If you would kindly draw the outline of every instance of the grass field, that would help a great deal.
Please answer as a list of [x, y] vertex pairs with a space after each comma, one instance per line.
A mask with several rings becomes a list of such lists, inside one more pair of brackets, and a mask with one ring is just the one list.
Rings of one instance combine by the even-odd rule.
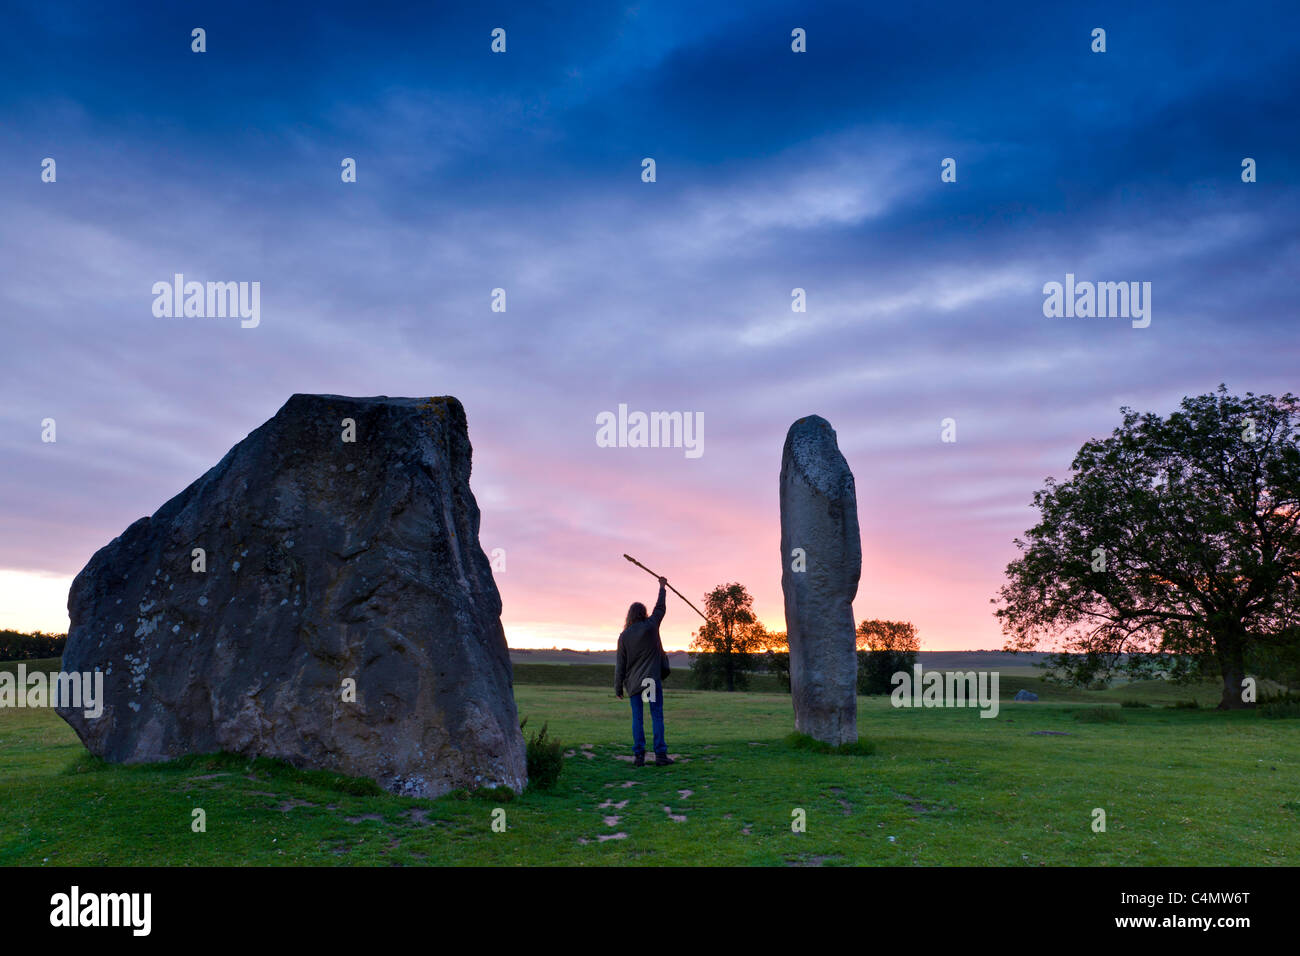
[[[892, 709], [887, 698], [860, 698], [859, 731], [877, 747], [873, 756], [822, 756], [786, 742], [794, 724], [787, 694], [730, 694], [666, 689], [668, 745], [682, 760], [669, 768], [630, 766], [628, 704], [612, 697], [601, 666], [528, 665], [517, 668], [516, 700], [532, 731], [546, 722], [571, 753], [556, 791], [513, 798], [449, 797], [434, 801], [365, 794], [358, 782], [268, 762], [218, 756], [150, 766], [109, 766], [90, 759], [66, 724], [50, 711], [0, 709], [0, 865], [546, 864], [880, 865], [1276, 865], [1300, 862], [1300, 722], [1213, 711], [1217, 688], [1143, 684], [1096, 692], [1051, 688], [1032, 676], [1003, 676], [1004, 699], [1023, 685], [1043, 695], [1038, 703], [1003, 702], [998, 718], [984, 720], [974, 709]], [[206, 811], [207, 832], [191, 832], [192, 809]], [[1106, 833], [1091, 830], [1094, 807], [1106, 811]], [[505, 809], [507, 832], [491, 831], [492, 812]], [[790, 830], [795, 809], [806, 811], [806, 833]], [[1164, 706], [1196, 697], [1199, 710]], [[1156, 706], [1121, 709], [1120, 700], [1140, 700]]]

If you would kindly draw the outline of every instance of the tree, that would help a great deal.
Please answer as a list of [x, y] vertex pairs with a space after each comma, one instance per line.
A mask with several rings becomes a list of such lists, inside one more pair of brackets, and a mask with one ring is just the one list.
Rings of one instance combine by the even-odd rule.
[[747, 673], [753, 666], [751, 655], [763, 649], [768, 635], [752, 612], [753, 599], [741, 584], [732, 583], [717, 586], [704, 597], [706, 622], [694, 636], [692, 642], [692, 669], [696, 676], [697, 686], [710, 687], [721, 685], [728, 691], [734, 691], [739, 683], [742, 687], [747, 685]]
[[1247, 653], [1259, 648], [1293, 648], [1300, 637], [1300, 401], [1294, 395], [1233, 397], [1222, 384], [1216, 392], [1184, 400], [1168, 418], [1122, 408], [1122, 423], [1109, 438], [1085, 442], [1072, 463], [1072, 477], [1060, 483], [1050, 478], [1032, 500], [1042, 520], [1014, 543], [1022, 555], [1007, 566], [1008, 581], [994, 599], [1010, 650], [1031, 650], [1049, 635], [1092, 662], [1091, 673], [1107, 672], [1123, 654], [1164, 653], [1211, 663], [1222, 679], [1221, 709], [1254, 706], [1241, 698]]
[[890, 694], [892, 675], [900, 671], [910, 671], [915, 663], [920, 644], [915, 627], [912, 623], [878, 620], [864, 620], [858, 626], [856, 633], [859, 660], [858, 673], [858, 692], [864, 694]]
[[902, 652], [918, 652], [920, 647], [915, 626], [908, 622], [899, 622], [879, 620], [864, 620], [858, 626], [856, 633], [857, 646], [860, 650]]

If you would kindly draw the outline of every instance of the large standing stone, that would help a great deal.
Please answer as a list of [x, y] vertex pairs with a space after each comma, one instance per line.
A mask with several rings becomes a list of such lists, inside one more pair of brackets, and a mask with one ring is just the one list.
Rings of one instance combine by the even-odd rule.
[[[518, 790], [526, 783], [525, 753], [512, 693], [512, 671], [500, 618], [501, 600], [478, 538], [480, 514], [469, 486], [471, 451], [464, 409], [456, 398], [362, 398], [299, 394], [189, 487], [97, 552], [73, 582], [69, 597], [71, 625], [63, 661], [65, 671], [105, 671], [103, 715], [89, 720], [79, 708], [59, 710], [92, 752], [112, 762], [144, 762], [218, 750], [283, 758], [299, 766], [370, 776], [392, 792], [433, 797], [454, 789], [504, 785]], [[207, 570], [196, 570], [196, 549], [203, 549]]]
[[796, 730], [836, 746], [856, 741], [857, 654], [852, 602], [856, 594], [861, 568], [861, 549], [853, 475], [838, 447], [835, 432], [827, 421], [816, 415], [798, 419], [789, 429], [784, 447], [780, 480], [782, 581], [790, 656], [790, 673]]

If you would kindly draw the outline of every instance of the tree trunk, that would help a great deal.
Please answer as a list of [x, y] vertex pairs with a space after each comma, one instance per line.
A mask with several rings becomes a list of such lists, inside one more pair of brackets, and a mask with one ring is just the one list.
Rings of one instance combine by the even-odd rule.
[[1216, 643], [1216, 652], [1222, 673], [1223, 685], [1221, 701], [1217, 708], [1222, 710], [1243, 709], [1253, 709], [1256, 705], [1254, 701], [1248, 702], [1243, 700], [1243, 680], [1245, 676], [1244, 658], [1245, 636], [1234, 634], [1221, 637]]

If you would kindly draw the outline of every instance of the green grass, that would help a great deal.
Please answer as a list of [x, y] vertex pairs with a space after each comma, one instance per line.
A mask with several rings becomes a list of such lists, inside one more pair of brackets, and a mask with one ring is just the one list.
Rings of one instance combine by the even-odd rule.
[[797, 732], [787, 735], [784, 741], [787, 747], [796, 750], [810, 751], [815, 753], [824, 754], [859, 756], [869, 756], [875, 753], [875, 745], [869, 741], [860, 737], [857, 741], [837, 745], [833, 745], [817, 739], [807, 734]]
[[1126, 719], [1121, 711], [1112, 707], [1096, 707], [1076, 710], [1073, 717], [1077, 721], [1087, 723], [1125, 723]]
[[[610, 664], [525, 663], [515, 662], [513, 666], [515, 684], [533, 684], [553, 686], [587, 686], [613, 689], [615, 666]], [[780, 686], [776, 676], [760, 673], [749, 675], [749, 691], [775, 693], [780, 692]], [[666, 688], [692, 689], [694, 685], [688, 668], [675, 668], [664, 683]]]
[[57, 672], [61, 662], [61, 658], [41, 658], [37, 659], [18, 661], [0, 661], [0, 671], [7, 671], [16, 674], [20, 665], [25, 667], [26, 673], [31, 674], [38, 671], [46, 673]]
[[[673, 767], [631, 767], [628, 703], [614, 699], [611, 687], [524, 683], [515, 686], [520, 715], [562, 742], [568, 756], [555, 790], [517, 795], [461, 793], [433, 801], [376, 794], [369, 782], [226, 755], [192, 757], [162, 765], [114, 766], [89, 758], [68, 726], [49, 710], [0, 709], [0, 864], [327, 865], [491, 864], [906, 865], [1293, 865], [1300, 860], [1300, 738], [1293, 722], [1213, 710], [1215, 687], [1175, 688], [1132, 685], [1105, 692], [1068, 691], [1030, 704], [1003, 700], [997, 719], [958, 709], [892, 709], [886, 697], [860, 698], [859, 732], [872, 755], [817, 754], [795, 737], [788, 695], [697, 692], [667, 686], [665, 700], [669, 749], [681, 758]], [[1089, 723], [1078, 714], [1112, 710], [1124, 723]], [[1092, 810], [1106, 810], [1108, 833], [1091, 832]], [[207, 833], [191, 832], [192, 809], [206, 811]], [[790, 832], [795, 809], [806, 811], [806, 833]], [[492, 832], [492, 813], [505, 810], [508, 831]], [[1178, 699], [1200, 699], [1196, 711], [1167, 706]], [[1122, 710], [1124, 699], [1140, 699], [1158, 706]], [[1030, 689], [1049, 695], [1058, 691], [1026, 677]]]

